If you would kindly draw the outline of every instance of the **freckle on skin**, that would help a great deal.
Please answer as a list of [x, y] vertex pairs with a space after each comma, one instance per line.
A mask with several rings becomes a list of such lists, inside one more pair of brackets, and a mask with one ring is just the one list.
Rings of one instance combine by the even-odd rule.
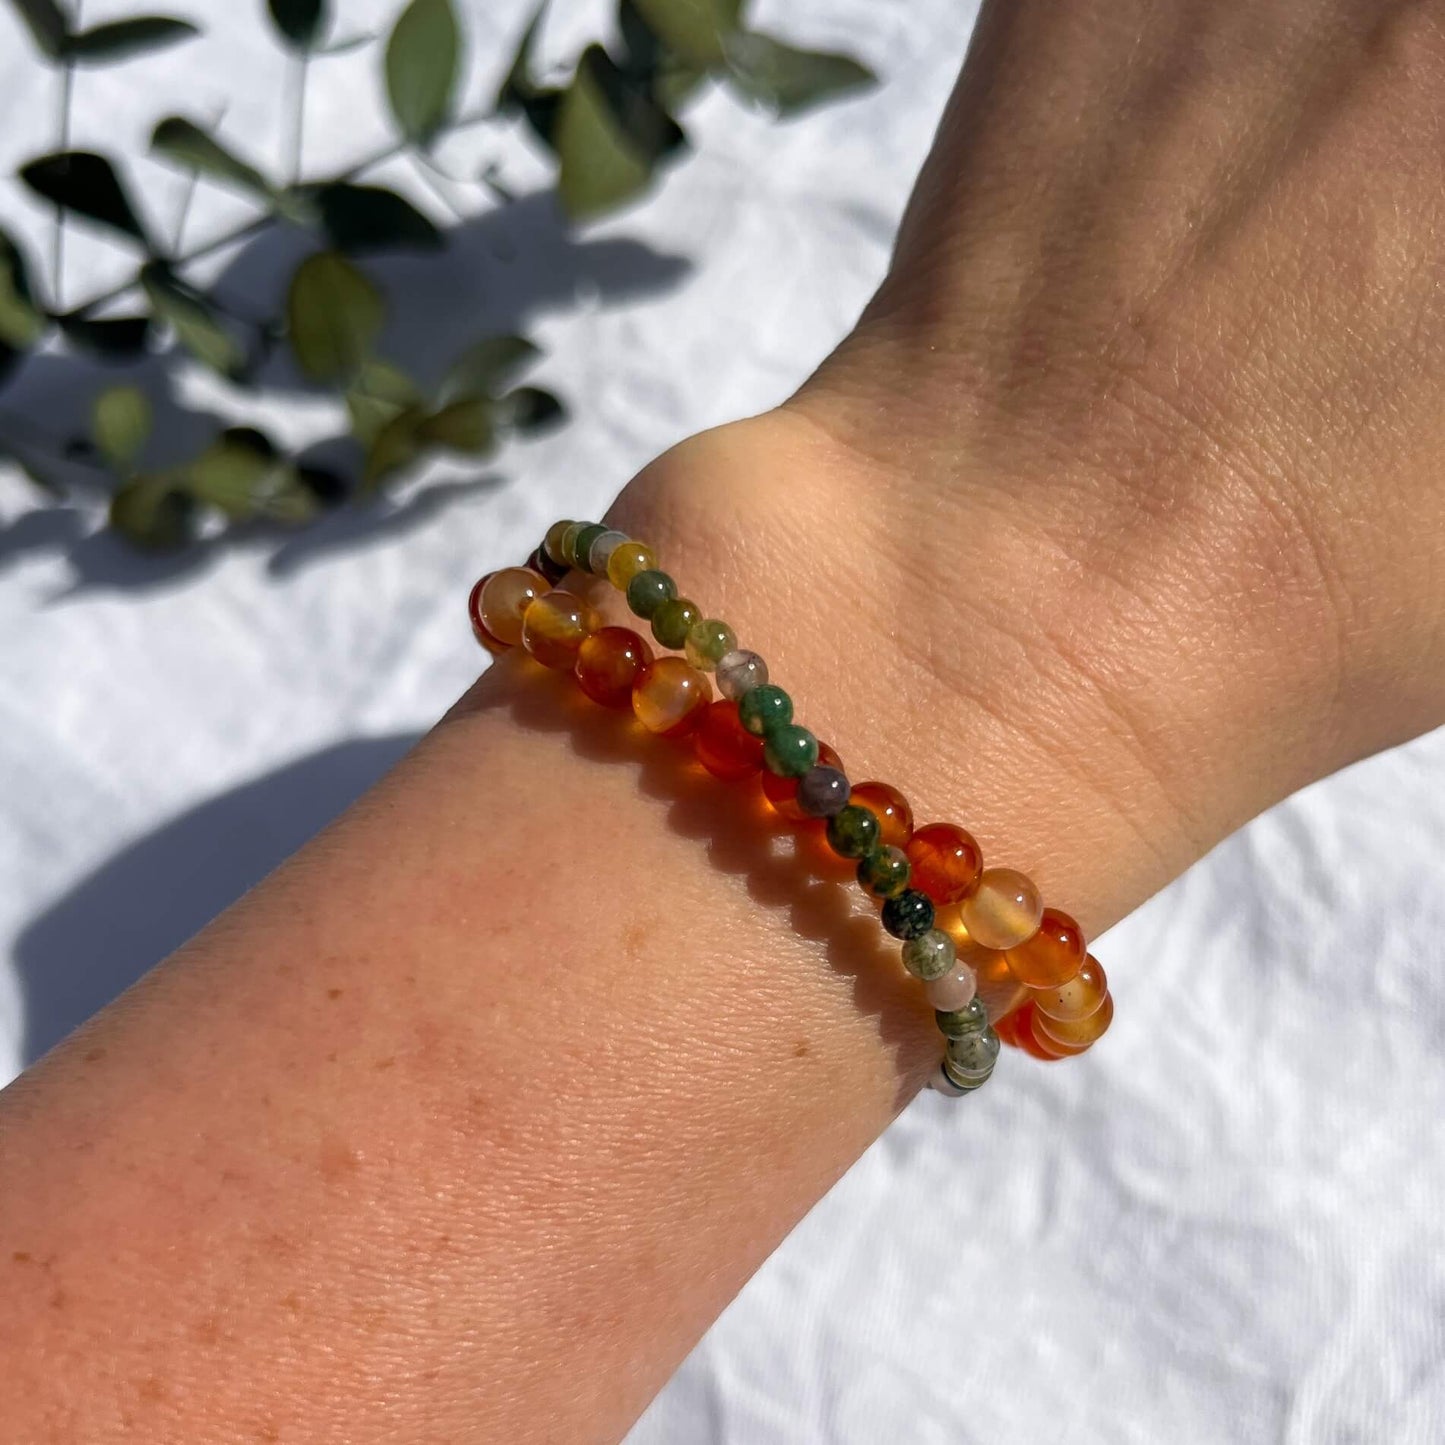
[[146, 1403], [157, 1403], [165, 1400], [165, 1388], [160, 1379], [155, 1375], [151, 1375], [136, 1383], [140, 1399]]
[[220, 1336], [219, 1324], [215, 1316], [209, 1316], [196, 1324], [192, 1332], [195, 1339], [200, 1343], [206, 1345], [213, 1345], [219, 1342]]
[[282, 1307], [291, 1312], [296, 1313], [300, 1311], [301, 1305], [299, 1298], [295, 1293], [289, 1293], [282, 1297], [279, 1302]]
[[56, 1289], [50, 1298], [49, 1303], [49, 1307], [54, 1310], [59, 1311], [64, 1310], [67, 1300], [67, 1296], [63, 1290]]
[[389, 1069], [394, 1066], [396, 1061], [394, 1057], [388, 1057], [377, 1061], [373, 1066], [376, 1071], [383, 1071]]
[[24, 1251], [15, 1251], [12, 1256], [13, 1261], [17, 1263], [30, 1263], [32, 1259], [31, 1253]]
[[319, 1171], [322, 1177], [330, 1182], [335, 1182], [352, 1174], [360, 1167], [360, 1155], [341, 1139], [332, 1137], [322, 1141], [319, 1160]]
[[794, 1057], [800, 1058], [808, 1056], [810, 1052], [810, 1046], [806, 1040], [800, 1040], [795, 1043], [793, 1050]]
[[641, 923], [632, 923], [624, 930], [621, 942], [624, 955], [628, 960], [635, 962], [640, 959], [642, 946], [646, 942], [648, 935], [648, 926]]
[[84, 1056], [84, 1062], [89, 1063], [94, 1063], [103, 1060], [106, 1056], [106, 1050], [101, 1047], [90, 1049]]
[[343, 990], [339, 988], [331, 988], [327, 990], [327, 998], [334, 1001], [343, 996]]

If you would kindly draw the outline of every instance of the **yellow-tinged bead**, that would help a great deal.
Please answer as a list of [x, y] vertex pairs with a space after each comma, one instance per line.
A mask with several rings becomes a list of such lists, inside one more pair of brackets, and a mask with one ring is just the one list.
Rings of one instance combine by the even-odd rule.
[[1050, 1019], [1063, 1023], [1074, 1022], [1088, 1017], [1100, 1008], [1107, 993], [1107, 979], [1103, 967], [1093, 955], [1089, 953], [1075, 976], [1059, 986], [1030, 989], [1036, 1010]]
[[1107, 1030], [1113, 1018], [1114, 1007], [1111, 995], [1106, 990], [1100, 1007], [1084, 1018], [1067, 1022], [1058, 1020], [1041, 1013], [1035, 1008], [1035, 1030], [1056, 1047], [1072, 1051], [1087, 1048], [1099, 1039]]
[[575, 594], [557, 589], [536, 598], [527, 606], [522, 623], [522, 642], [528, 652], [545, 666], [566, 671], [574, 669], [580, 645], [597, 626], [597, 616], [591, 607]]
[[478, 612], [483, 626], [497, 640], [509, 646], [516, 646], [522, 642], [522, 618], [531, 602], [551, 590], [551, 585], [541, 574], [524, 567], [509, 567], [492, 574], [482, 587], [478, 603]]
[[1017, 870], [1002, 867], [985, 869], [973, 891], [960, 902], [960, 917], [972, 940], [985, 948], [1004, 950], [1015, 948], [1031, 937], [1038, 930], [1043, 911], [1042, 899], [1038, 889], [1028, 877]]
[[640, 673], [633, 687], [632, 701], [635, 715], [648, 731], [664, 736], [679, 737], [688, 734], [699, 725], [712, 698], [711, 685], [706, 675], [679, 657], [665, 656], [658, 658]]
[[633, 577], [640, 572], [656, 569], [656, 559], [652, 549], [643, 543], [632, 540], [618, 545], [612, 552], [607, 565], [607, 575], [613, 586], [625, 592]]

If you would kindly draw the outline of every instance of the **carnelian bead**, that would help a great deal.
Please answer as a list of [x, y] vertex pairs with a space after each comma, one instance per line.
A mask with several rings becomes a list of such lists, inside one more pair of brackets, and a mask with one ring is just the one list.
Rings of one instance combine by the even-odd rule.
[[482, 591], [493, 574], [488, 573], [475, 584], [468, 598], [468, 616], [474, 635], [479, 643], [493, 656], [499, 656], [509, 650], [509, 646], [497, 638], [487, 629], [480, 615], [480, 599]]
[[1021, 1047], [1017, 1031], [1021, 1010], [1016, 1010], [996, 1020], [991, 1024], [999, 1038], [1005, 1043], [1013, 1047]]
[[494, 573], [486, 580], [478, 598], [478, 615], [484, 627], [496, 639], [510, 647], [522, 643], [523, 616], [533, 600], [551, 590], [551, 584], [541, 574], [524, 567], [509, 567]]
[[523, 617], [522, 640], [528, 652], [545, 666], [567, 671], [573, 670], [581, 644], [596, 627], [596, 615], [591, 607], [575, 594], [559, 589], [535, 598], [528, 606]]
[[1088, 954], [1075, 977], [1057, 987], [1030, 989], [1036, 1009], [1050, 1020], [1067, 1023], [1087, 1018], [1100, 1008], [1107, 994], [1107, 980], [1103, 967], [1093, 955]]
[[[797, 802], [800, 778], [786, 777], [765, 770], [762, 776], [762, 785], [765, 796], [775, 811], [790, 822], [810, 821], [810, 816], [804, 812]], [[819, 742], [816, 766], [827, 766], [843, 771], [842, 763], [835, 751], [827, 743]]]
[[975, 839], [965, 829], [949, 823], [930, 823], [916, 830], [906, 848], [912, 870], [913, 886], [926, 893], [938, 905], [954, 904], [963, 899], [978, 880], [982, 869], [982, 853]]
[[634, 714], [647, 730], [661, 736], [682, 737], [693, 731], [701, 722], [703, 713], [712, 698], [710, 682], [705, 674], [676, 656], [665, 656], [657, 659], [642, 670], [634, 683], [632, 701]]
[[1035, 1030], [1043, 1035], [1044, 1046], [1055, 1048], [1063, 1052], [1081, 1052], [1102, 1037], [1112, 1021], [1114, 1008], [1111, 995], [1107, 991], [1099, 1008], [1085, 1018], [1066, 1022], [1053, 1019], [1035, 1010]]
[[1027, 876], [1012, 868], [985, 868], [974, 888], [960, 903], [960, 913], [963, 924], [974, 941], [987, 948], [999, 950], [1013, 949], [1031, 937], [1037, 930], [1043, 910], [1042, 901], [1037, 888]]
[[1041, 1018], [1032, 1006], [1028, 1006], [1017, 1027], [1020, 1045], [1026, 1052], [1044, 1061], [1054, 1061], [1085, 1050], [1059, 1046], [1040, 1030]]
[[899, 790], [886, 783], [875, 781], [866, 781], [853, 786], [848, 802], [868, 809], [878, 816], [880, 827], [879, 845], [890, 845], [905, 849], [913, 834], [913, 816], [911, 806]]
[[627, 709], [632, 706], [632, 690], [639, 674], [653, 659], [653, 649], [639, 633], [625, 627], [609, 626], [600, 629], [584, 639], [577, 652], [574, 668], [574, 675], [580, 687], [593, 701], [608, 707]]
[[720, 698], [708, 706], [693, 737], [693, 746], [699, 760], [710, 774], [725, 781], [741, 781], [759, 772], [762, 767], [763, 741], [746, 730], [739, 719], [737, 703]]
[[1065, 983], [1078, 974], [1086, 955], [1086, 944], [1082, 930], [1074, 919], [1059, 910], [1044, 908], [1037, 931], [1024, 942], [1009, 950], [1007, 955], [1009, 967], [1020, 982], [1032, 988], [1056, 987]]

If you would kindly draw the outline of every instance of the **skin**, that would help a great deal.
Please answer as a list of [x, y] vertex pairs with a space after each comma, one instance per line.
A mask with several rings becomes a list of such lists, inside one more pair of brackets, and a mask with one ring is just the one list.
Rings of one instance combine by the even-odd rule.
[[[652, 541], [687, 591], [761, 649], [856, 777], [887, 776], [929, 817], [966, 821], [991, 859], [1024, 867], [1093, 934], [1125, 914], [1247, 818], [1306, 782], [1445, 721], [1445, 490], [1438, 482], [1445, 330], [1437, 239], [1445, 176], [1445, 6], [1377, 0], [1011, 0], [985, 7], [962, 79], [902, 228], [892, 271], [856, 329], [799, 395], [773, 413], [693, 439], [629, 485], [612, 520]], [[938, 1059], [930, 1017], [847, 880], [763, 812], [524, 659], [506, 658], [392, 775], [338, 823], [0, 1098], [0, 1346], [11, 1435], [27, 1441], [616, 1441], [755, 1268], [916, 1090]]]

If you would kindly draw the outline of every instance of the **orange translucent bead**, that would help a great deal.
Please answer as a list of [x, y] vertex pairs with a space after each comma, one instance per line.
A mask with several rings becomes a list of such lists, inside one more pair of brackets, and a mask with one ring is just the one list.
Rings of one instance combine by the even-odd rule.
[[1010, 968], [1021, 983], [1033, 988], [1045, 988], [1064, 984], [1077, 975], [1086, 957], [1086, 944], [1082, 930], [1074, 919], [1059, 910], [1044, 908], [1037, 931], [1024, 942], [1009, 950], [1007, 955]]
[[528, 606], [523, 616], [522, 641], [529, 654], [548, 667], [566, 671], [573, 671], [581, 644], [596, 627], [597, 617], [592, 608], [573, 593], [557, 588], [534, 599]]
[[474, 635], [479, 643], [493, 656], [498, 656], [509, 650], [508, 645], [492, 635], [482, 620], [480, 610], [480, 600], [482, 591], [493, 575], [489, 573], [475, 584], [468, 598], [468, 616]]
[[1055, 987], [1030, 989], [1037, 1011], [1049, 1019], [1064, 1023], [1071, 1023], [1088, 1017], [1100, 1008], [1107, 994], [1107, 980], [1103, 967], [1093, 955], [1088, 954], [1076, 975], [1068, 981]]
[[1020, 1047], [1017, 1031], [1020, 1010], [1015, 1011], [993, 1020], [991, 1026], [1002, 1042], [1013, 1047]]
[[701, 722], [703, 713], [712, 699], [711, 685], [706, 675], [678, 656], [662, 656], [642, 670], [633, 685], [632, 702], [635, 715], [648, 731], [662, 736], [681, 737], [693, 731]]
[[1053, 1019], [1035, 1010], [1035, 1031], [1042, 1034], [1045, 1047], [1052, 1047], [1064, 1052], [1081, 1052], [1103, 1036], [1112, 1021], [1114, 1008], [1111, 995], [1107, 991], [1099, 1008], [1085, 1018], [1066, 1022]]
[[1028, 1006], [1016, 1029], [1021, 1048], [1035, 1057], [1045, 1061], [1054, 1061], [1085, 1050], [1058, 1045], [1040, 1030], [1041, 1019], [1033, 1007]]
[[928, 895], [936, 905], [944, 906], [957, 903], [964, 898], [977, 881], [982, 869], [982, 853], [975, 839], [963, 828], [947, 823], [930, 823], [916, 830], [906, 848], [912, 871], [910, 885]]
[[763, 740], [747, 731], [739, 719], [737, 703], [726, 699], [721, 699], [711, 703], [703, 714], [697, 729], [693, 734], [693, 746], [699, 760], [710, 774], [725, 781], [740, 781], [760, 772], [763, 759]]
[[[797, 804], [796, 800], [800, 779], [785, 777], [766, 771], [762, 774], [762, 785], [765, 796], [775, 811], [790, 822], [798, 823], [812, 821]], [[817, 764], [844, 770], [841, 760], [836, 753], [828, 744], [819, 742]], [[855, 865], [849, 861], [848, 866], [851, 870]]]
[[973, 890], [959, 905], [962, 922], [975, 942], [992, 949], [1009, 950], [1026, 941], [1037, 931], [1043, 910], [1041, 897], [1034, 883], [1020, 872], [1009, 868], [989, 868], [984, 870]]
[[533, 600], [551, 590], [550, 583], [540, 574], [524, 567], [512, 567], [500, 570], [487, 578], [478, 598], [478, 615], [483, 626], [495, 638], [510, 647], [522, 643], [523, 615]]
[[594, 701], [604, 706], [622, 709], [631, 708], [633, 687], [643, 668], [652, 662], [654, 654], [650, 644], [637, 632], [621, 626], [602, 627], [585, 638], [578, 649], [574, 666], [574, 675], [580, 687]]
[[852, 804], [868, 808], [878, 816], [881, 827], [879, 841], [880, 845], [890, 845], [905, 849], [913, 835], [913, 815], [911, 807], [899, 790], [886, 783], [875, 781], [865, 781], [854, 786], [851, 790], [849, 800]]

